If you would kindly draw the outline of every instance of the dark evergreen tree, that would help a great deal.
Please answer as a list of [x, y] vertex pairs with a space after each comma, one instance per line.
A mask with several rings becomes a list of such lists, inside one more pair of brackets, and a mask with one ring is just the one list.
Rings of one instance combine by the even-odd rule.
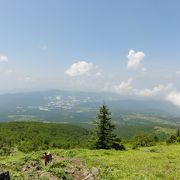
[[176, 136], [177, 134], [177, 137], [180, 137], [180, 129], [178, 129], [177, 132]]
[[154, 136], [154, 141], [157, 142], [159, 141], [159, 139], [157, 135]]
[[111, 113], [106, 105], [102, 105], [99, 109], [98, 115], [97, 116], [97, 120], [95, 121], [96, 127], [97, 128], [96, 131], [97, 138], [95, 144], [95, 148], [100, 149], [107, 149], [114, 148], [119, 150], [124, 149], [125, 149], [123, 145], [120, 145], [117, 141], [116, 135], [113, 132], [115, 128], [111, 121]]
[[177, 139], [177, 136], [173, 135], [169, 136], [171, 137], [165, 142], [169, 144], [170, 143], [175, 143]]

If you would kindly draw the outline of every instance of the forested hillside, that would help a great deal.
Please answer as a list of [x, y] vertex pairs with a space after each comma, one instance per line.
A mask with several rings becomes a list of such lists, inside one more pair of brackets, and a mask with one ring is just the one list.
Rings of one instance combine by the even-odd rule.
[[0, 146], [8, 151], [11, 148], [17, 147], [20, 151], [26, 152], [34, 150], [39, 150], [51, 148], [66, 148], [83, 147], [87, 145], [86, 142], [88, 135], [88, 131], [80, 127], [74, 126], [72, 125], [49, 123], [27, 122], [11, 122], [7, 123], [0, 123]]

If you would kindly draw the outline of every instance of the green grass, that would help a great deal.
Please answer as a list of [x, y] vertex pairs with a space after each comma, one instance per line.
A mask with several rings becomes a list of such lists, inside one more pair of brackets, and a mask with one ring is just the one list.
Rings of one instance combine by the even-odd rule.
[[[163, 144], [161, 145], [146, 148], [142, 148], [135, 150], [129, 149], [125, 151], [105, 150], [99, 150], [77, 149], [66, 150], [60, 149], [56, 149], [50, 150], [54, 156], [54, 154], [64, 157], [76, 157], [81, 159], [84, 164], [90, 171], [92, 167], [97, 167], [100, 171], [100, 179], [111, 180], [117, 180], [121, 179], [128, 180], [126, 179], [135, 180], [165, 180], [176, 180], [180, 179], [180, 144], [169, 145]], [[34, 152], [26, 154], [16, 151], [14, 155], [5, 157], [0, 157], [0, 167], [3, 166], [7, 170], [9, 170], [11, 175], [15, 174], [16, 178], [11, 179], [16, 179], [24, 177], [23, 173], [21, 169], [23, 163], [34, 161], [42, 161], [41, 158], [43, 154], [43, 151]], [[55, 175], [60, 176], [64, 173], [63, 169], [66, 164], [63, 162], [57, 162], [53, 165], [49, 165], [49, 167], [42, 167], [43, 171], [47, 170]]]
[[147, 179], [180, 179], [180, 145], [169, 145], [171, 146], [164, 145], [155, 146], [150, 148], [142, 148], [138, 150], [117, 151], [113, 150], [83, 150], [85, 149], [79, 150], [68, 150], [70, 151], [57, 150], [54, 152], [62, 156], [75, 156], [81, 158], [84, 162], [89, 168], [96, 167], [100, 169], [102, 178], [108, 180], [117, 179], [132, 179], [136, 180]]

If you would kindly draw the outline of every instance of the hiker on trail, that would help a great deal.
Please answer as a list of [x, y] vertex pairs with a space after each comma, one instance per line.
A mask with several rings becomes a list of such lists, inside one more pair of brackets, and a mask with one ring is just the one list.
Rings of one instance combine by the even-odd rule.
[[52, 162], [52, 155], [49, 151], [48, 154], [48, 163]]
[[43, 156], [45, 163], [45, 167], [47, 165], [49, 161], [49, 157], [45, 151], [44, 156], [44, 158]]
[[5, 172], [0, 173], [0, 180], [10, 180], [10, 178], [9, 171]]

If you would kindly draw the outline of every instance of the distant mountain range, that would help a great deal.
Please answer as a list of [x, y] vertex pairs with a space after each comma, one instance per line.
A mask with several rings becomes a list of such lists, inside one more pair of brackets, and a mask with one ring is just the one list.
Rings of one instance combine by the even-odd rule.
[[101, 104], [106, 103], [112, 112], [115, 119], [119, 119], [128, 114], [142, 114], [151, 116], [172, 117], [178, 119], [180, 116], [180, 109], [172, 104], [166, 101], [156, 100], [148, 100], [126, 99], [121, 97], [115, 94], [101, 93], [93, 93], [83, 92], [69, 91], [53, 90], [48, 91], [36, 92], [21, 93], [9, 94], [0, 95], [0, 121], [23, 120], [32, 120], [55, 121], [63, 122], [65, 123], [70, 122], [72, 123], [87, 122], [91, 121], [95, 119], [98, 108]]

